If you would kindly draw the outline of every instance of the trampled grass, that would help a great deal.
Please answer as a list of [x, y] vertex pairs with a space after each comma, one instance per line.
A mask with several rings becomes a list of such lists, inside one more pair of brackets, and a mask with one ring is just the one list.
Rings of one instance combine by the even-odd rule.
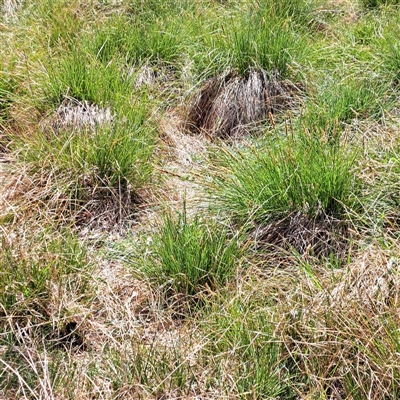
[[400, 382], [399, 357], [399, 177], [399, 10], [397, 1], [349, 0], [339, 2], [299, 0], [186, 1], [138, 0], [117, 1], [0, 0], [0, 397], [7, 399], [200, 399], [398, 399]]

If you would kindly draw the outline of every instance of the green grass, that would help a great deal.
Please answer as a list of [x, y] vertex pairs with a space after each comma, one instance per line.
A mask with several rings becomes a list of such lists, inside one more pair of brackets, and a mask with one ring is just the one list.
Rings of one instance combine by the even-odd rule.
[[153, 64], [162, 63], [172, 65], [176, 64], [180, 57], [181, 36], [179, 35], [180, 29], [180, 25], [177, 20], [168, 21], [161, 23], [159, 19], [151, 22], [133, 21], [129, 18], [120, 17], [116, 17], [97, 27], [94, 33], [83, 38], [84, 45], [93, 56], [97, 57], [100, 61], [106, 65], [111, 61], [115, 61], [119, 59], [131, 65], [138, 65], [150, 60]]
[[261, 68], [271, 72], [277, 72], [283, 77], [294, 75], [290, 69], [305, 57], [308, 45], [306, 31], [304, 27], [309, 14], [309, 6], [303, 1], [288, 2], [284, 1], [278, 3], [267, 0], [258, 2], [252, 6], [247, 5], [237, 10], [220, 21], [222, 25], [212, 45], [212, 51], [224, 54], [223, 58], [213, 61], [221, 63], [223, 67], [233, 68], [245, 76], [251, 68]]
[[[12, 94], [14, 90], [16, 85], [15, 84], [10, 78], [6, 76], [7, 77], [2, 77], [0, 80], [0, 122], [6, 121], [7, 117], [7, 111], [9, 107], [12, 102]], [[4, 75], [6, 75], [6, 72], [4, 72]]]
[[359, 183], [353, 172], [355, 156], [345, 148], [336, 145], [332, 146], [318, 139], [310, 138], [303, 134], [298, 137], [283, 137], [248, 149], [236, 150], [228, 150], [218, 155], [220, 164], [216, 166], [216, 172], [211, 178], [209, 187], [213, 194], [212, 201], [218, 209], [224, 209], [236, 220], [243, 222], [250, 220], [263, 223], [283, 217], [296, 210], [308, 216], [329, 214], [341, 218], [354, 206], [359, 187]]
[[239, 25], [228, 33], [228, 39], [225, 50], [230, 60], [230, 65], [244, 75], [248, 72], [249, 68], [261, 68], [268, 71], [276, 72], [283, 77], [290, 75], [290, 66], [299, 60], [305, 53], [307, 44], [306, 40], [283, 26], [281, 21], [276, 22], [274, 21], [261, 22], [263, 19], [256, 21], [250, 16], [247, 20], [241, 21]]
[[143, 270], [155, 287], [158, 287], [171, 295], [183, 295], [188, 298], [193, 297], [198, 299], [201, 294], [208, 291], [214, 291], [228, 284], [235, 275], [240, 262], [240, 251], [238, 243], [239, 238], [235, 236], [230, 237], [229, 232], [226, 228], [220, 227], [215, 223], [208, 223], [196, 215], [191, 221], [184, 210], [182, 214], [176, 216], [167, 214], [160, 230], [153, 238], [148, 256], [144, 259]]
[[384, 82], [380, 82], [377, 77], [368, 79], [357, 77], [339, 80], [335, 79], [329, 79], [322, 85], [317, 87], [315, 95], [308, 101], [302, 122], [305, 128], [309, 130], [311, 134], [318, 133], [326, 136], [334, 141], [338, 139], [345, 128], [345, 125], [350, 123], [354, 119], [379, 119], [383, 114], [384, 108], [390, 108], [391, 104], [388, 95], [389, 86]]
[[400, 70], [400, 52], [398, 44], [399, 37], [398, 28], [398, 24], [400, 20], [400, 12], [389, 8], [382, 11], [376, 18], [379, 18], [381, 22], [378, 26], [382, 34], [375, 36], [372, 45], [373, 51], [376, 52], [379, 58], [379, 65], [383, 76], [386, 76], [386, 80], [397, 85], [399, 84]]
[[122, 77], [121, 71], [115, 63], [104, 65], [84, 52], [77, 50], [73, 50], [64, 57], [49, 66], [48, 71], [49, 78], [45, 92], [45, 95], [49, 102], [56, 107], [60, 104], [65, 96], [83, 101], [84, 100], [99, 105], [108, 105], [116, 101], [121, 94], [129, 96], [129, 92], [134, 90], [132, 79]]

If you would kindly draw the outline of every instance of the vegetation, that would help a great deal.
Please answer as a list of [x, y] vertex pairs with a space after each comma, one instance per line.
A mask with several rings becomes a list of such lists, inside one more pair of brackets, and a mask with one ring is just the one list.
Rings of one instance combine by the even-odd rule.
[[318, 139], [310, 138], [301, 133], [297, 140], [290, 137], [268, 141], [259, 146], [247, 149], [235, 151], [226, 151], [219, 159], [221, 166], [217, 165], [216, 169], [224, 173], [213, 175], [213, 182], [210, 186], [213, 193], [216, 193], [215, 204], [230, 212], [235, 219], [244, 222], [249, 218], [257, 222], [268, 221], [275, 218], [280, 218], [294, 211], [299, 211], [309, 216], [316, 215], [320, 213], [343, 217], [347, 208], [352, 208], [359, 186], [352, 170], [355, 157], [342, 146], [330, 145]]
[[181, 294], [187, 297], [193, 297], [206, 290], [215, 291], [225, 286], [234, 275], [239, 258], [239, 250], [236, 237], [229, 239], [226, 230], [220, 229], [215, 225], [201, 221], [198, 216], [192, 221], [188, 221], [186, 210], [177, 217], [167, 215], [164, 221], [160, 232], [154, 235], [149, 256], [144, 261], [143, 270], [152, 280], [157, 287], [165, 286], [166, 292], [170, 291], [174, 294]]
[[400, 129], [399, 106], [400, 56], [399, 35], [400, 10], [397, 1], [352, 0], [337, 2], [306, 0], [219, 1], [215, 0], [37, 1], [0, 1], [0, 397], [10, 399], [192, 399], [396, 399], [400, 397], [399, 322]]

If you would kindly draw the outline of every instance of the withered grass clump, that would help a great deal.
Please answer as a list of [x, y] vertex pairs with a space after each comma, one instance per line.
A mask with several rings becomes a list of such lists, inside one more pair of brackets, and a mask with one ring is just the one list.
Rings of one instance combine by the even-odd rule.
[[268, 119], [273, 126], [275, 122], [274, 115], [287, 109], [294, 105], [296, 95], [299, 91], [295, 85], [287, 81], [280, 80], [277, 74], [270, 74], [261, 69], [252, 69], [245, 78], [234, 71], [209, 79], [194, 98], [187, 117], [187, 127], [194, 132], [203, 132], [212, 136], [223, 137], [236, 136], [242, 134], [250, 127]]
[[312, 217], [307, 216], [299, 212], [293, 212], [286, 217], [272, 222], [264, 227], [260, 227], [256, 230], [254, 235], [258, 248], [268, 250], [282, 250], [290, 252], [294, 250], [297, 253], [301, 255], [311, 255], [319, 258], [324, 257], [335, 256], [342, 260], [346, 256], [349, 245], [350, 234], [348, 224], [344, 221], [328, 215], [320, 215]]

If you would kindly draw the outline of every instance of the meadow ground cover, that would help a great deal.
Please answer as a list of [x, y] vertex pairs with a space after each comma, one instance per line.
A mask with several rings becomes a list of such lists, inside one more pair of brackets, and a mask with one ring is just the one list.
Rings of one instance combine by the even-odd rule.
[[397, 399], [400, 394], [400, 308], [399, 184], [400, 178], [399, 101], [400, 52], [399, 41], [400, 8], [397, 1], [347, 0], [338, 2], [318, 0], [212, 0], [2, 1], [0, 7], [0, 398], [11, 399]]

